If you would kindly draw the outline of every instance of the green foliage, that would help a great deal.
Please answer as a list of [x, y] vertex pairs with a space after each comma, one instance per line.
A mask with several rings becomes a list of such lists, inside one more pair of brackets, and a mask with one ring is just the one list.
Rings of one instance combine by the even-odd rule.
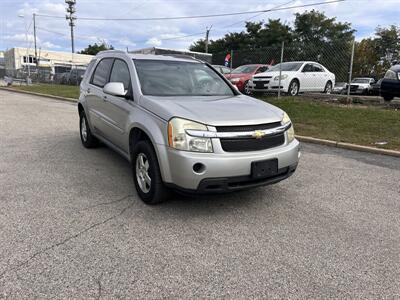
[[96, 55], [98, 52], [106, 50], [112, 50], [114, 49], [112, 45], [108, 45], [104, 42], [103, 42], [99, 44], [96, 43], [92, 45], [90, 44], [89, 43], [88, 47], [79, 52], [81, 54]]

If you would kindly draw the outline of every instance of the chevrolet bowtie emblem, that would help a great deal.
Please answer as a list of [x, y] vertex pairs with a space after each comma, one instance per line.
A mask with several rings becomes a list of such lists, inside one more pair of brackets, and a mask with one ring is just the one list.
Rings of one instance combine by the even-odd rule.
[[253, 136], [254, 138], [259, 139], [261, 139], [264, 135], [265, 137], [265, 133], [263, 131], [257, 130], [255, 132], [254, 130]]

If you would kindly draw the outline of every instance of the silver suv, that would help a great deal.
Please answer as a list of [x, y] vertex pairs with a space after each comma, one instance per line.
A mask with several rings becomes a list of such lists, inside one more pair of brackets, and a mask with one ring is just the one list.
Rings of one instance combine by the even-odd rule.
[[80, 133], [82, 144], [87, 148], [93, 148], [100, 141], [112, 148], [131, 162], [136, 190], [143, 201], [149, 204], [155, 204], [168, 198], [171, 189], [199, 193], [218, 193], [239, 190], [278, 182], [289, 177], [296, 169], [300, 155], [298, 142], [295, 138], [292, 124], [287, 114], [280, 109], [264, 102], [241, 94], [235, 87], [210, 65], [194, 59], [168, 56], [130, 54], [120, 51], [105, 51], [98, 54], [90, 63], [81, 84], [78, 107], [80, 119]]

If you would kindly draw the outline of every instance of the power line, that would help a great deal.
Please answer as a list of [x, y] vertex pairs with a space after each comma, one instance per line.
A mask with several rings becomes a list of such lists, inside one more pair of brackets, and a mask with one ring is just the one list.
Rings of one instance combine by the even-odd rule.
[[[241, 12], [227, 13], [217, 14], [201, 15], [187, 16], [165, 17], [138, 18], [103, 18], [81, 17], [76, 18], [80, 20], [95, 21], [150, 21], [171, 20], [192, 19], [207, 18], [220, 17], [241, 15], [262, 13], [292, 9], [299, 8], [303, 8], [312, 6], [316, 6], [329, 4], [343, 2], [347, 0], [330, 0], [332, 1], [327, 1], [298, 5], [281, 8], [276, 8], [264, 10], [251, 11]], [[64, 17], [58, 16], [41, 14], [37, 14], [37, 16], [53, 18], [60, 18], [64, 19]]]

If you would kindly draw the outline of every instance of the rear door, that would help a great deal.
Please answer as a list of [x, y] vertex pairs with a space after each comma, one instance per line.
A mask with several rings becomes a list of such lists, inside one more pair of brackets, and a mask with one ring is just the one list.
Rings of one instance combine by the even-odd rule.
[[318, 91], [324, 91], [325, 89], [326, 84], [328, 80], [328, 75], [324, 68], [321, 65], [317, 64], [313, 64], [314, 71], [315, 75], [315, 90]]
[[104, 99], [103, 88], [108, 81], [110, 73], [114, 58], [103, 58], [98, 62], [87, 86], [86, 90], [84, 90], [86, 100], [89, 113], [90, 122], [93, 128], [94, 132], [104, 137], [108, 126], [109, 121], [107, 119], [105, 113], [105, 108], [106, 110]]
[[301, 72], [300, 85], [300, 89], [302, 92], [305, 91], [312, 91], [314, 86], [315, 86], [315, 77], [313, 65], [310, 63], [306, 63], [308, 64], [305, 64]]

